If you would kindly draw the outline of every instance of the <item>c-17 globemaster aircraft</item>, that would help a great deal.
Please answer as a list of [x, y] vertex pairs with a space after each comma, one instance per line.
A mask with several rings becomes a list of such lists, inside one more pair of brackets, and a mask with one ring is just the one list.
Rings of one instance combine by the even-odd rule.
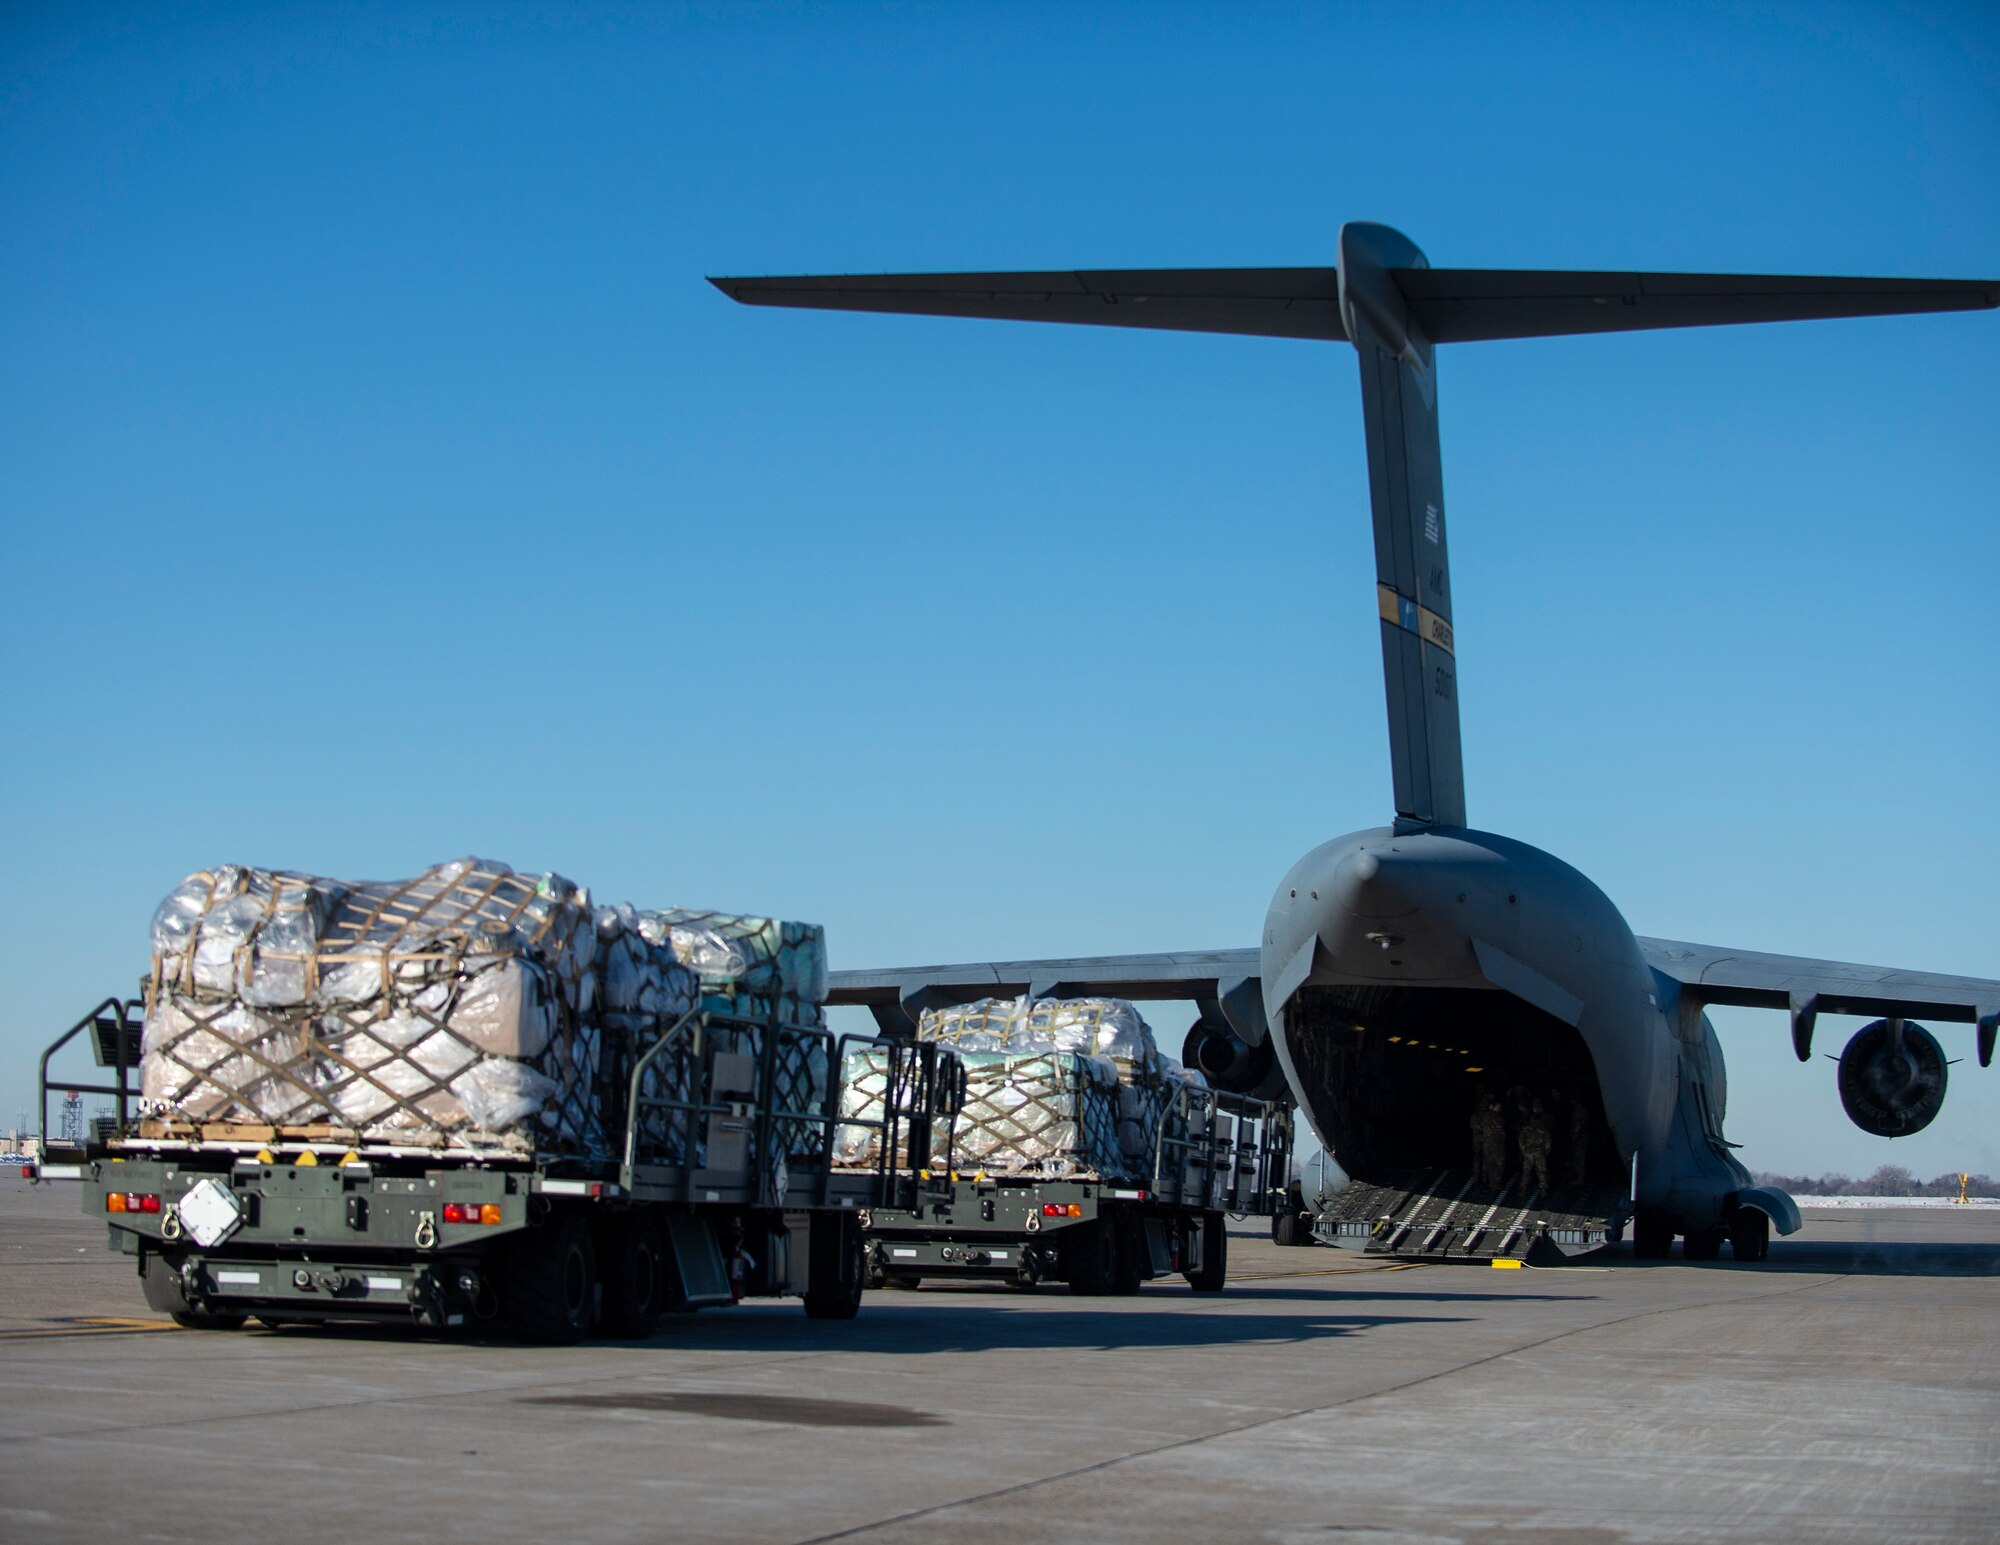
[[[836, 973], [833, 1002], [868, 1005], [885, 1028], [906, 1030], [925, 1008], [987, 996], [1100, 994], [1195, 1003], [1185, 1056], [1225, 1089], [1293, 1096], [1352, 1183], [1329, 1203], [1320, 1234], [1380, 1251], [1480, 1257], [1594, 1248], [1631, 1220], [1636, 1254], [1662, 1257], [1679, 1234], [1689, 1258], [1764, 1258], [1771, 1228], [1794, 1232], [1799, 1211], [1784, 1192], [1756, 1186], [1723, 1139], [1724, 1063], [1707, 1005], [1751, 1005], [1788, 1011], [1796, 1055], [1808, 1061], [1819, 1015], [1873, 1016], [1840, 1055], [1839, 1090], [1851, 1120], [1877, 1136], [1909, 1135], [1933, 1119], [1946, 1092], [1946, 1055], [1916, 1018], [1974, 1023], [1979, 1064], [1990, 1065], [2000, 1016], [2000, 982], [1636, 937], [1614, 904], [1587, 878], [1546, 851], [1466, 825], [1434, 346], [1493, 339], [1996, 307], [2000, 281], [1436, 269], [1404, 235], [1363, 222], [1340, 230], [1337, 267], [714, 279], [726, 295], [750, 304], [1161, 328], [1352, 343], [1359, 358], [1396, 814], [1393, 824], [1340, 837], [1305, 854], [1277, 886], [1258, 948]], [[1548, 1158], [1513, 1163], [1524, 1127]]]

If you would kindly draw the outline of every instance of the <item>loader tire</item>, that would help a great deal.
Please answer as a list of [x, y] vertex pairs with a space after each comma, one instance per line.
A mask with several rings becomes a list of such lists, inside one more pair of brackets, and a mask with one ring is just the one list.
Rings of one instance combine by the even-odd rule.
[[523, 1339], [548, 1344], [564, 1345], [578, 1343], [589, 1331], [595, 1307], [597, 1272], [595, 1253], [589, 1229], [579, 1217], [557, 1215], [542, 1226], [515, 1235], [506, 1254], [501, 1297], [508, 1318]]
[[156, 1311], [168, 1314], [177, 1325], [188, 1329], [218, 1331], [236, 1331], [246, 1323], [248, 1316], [243, 1313], [219, 1313], [202, 1310], [191, 1305], [185, 1295], [179, 1274], [161, 1255], [146, 1256], [142, 1268], [142, 1288], [147, 1304]]
[[1215, 1293], [1223, 1291], [1227, 1278], [1227, 1237], [1224, 1215], [1220, 1211], [1203, 1213], [1199, 1258], [1185, 1274], [1192, 1290], [1198, 1293]]
[[852, 1213], [821, 1213], [813, 1218], [810, 1233], [808, 1287], [803, 1297], [806, 1316], [816, 1320], [845, 1320], [854, 1318], [860, 1308], [866, 1275], [865, 1243], [858, 1219]]
[[660, 1227], [650, 1216], [628, 1219], [601, 1240], [600, 1261], [605, 1275], [601, 1321], [602, 1334], [614, 1339], [646, 1340], [655, 1332], [670, 1295], [672, 1269]]
[[1110, 1229], [1110, 1219], [1099, 1218], [1064, 1229], [1060, 1235], [1059, 1260], [1063, 1275], [1073, 1293], [1082, 1296], [1103, 1296], [1112, 1291], [1116, 1264], [1116, 1242]]

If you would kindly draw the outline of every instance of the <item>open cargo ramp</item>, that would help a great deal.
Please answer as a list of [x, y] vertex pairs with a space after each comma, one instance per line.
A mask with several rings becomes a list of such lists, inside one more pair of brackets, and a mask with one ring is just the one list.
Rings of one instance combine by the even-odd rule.
[[1631, 1207], [1623, 1188], [1584, 1184], [1557, 1184], [1546, 1191], [1524, 1189], [1519, 1181], [1504, 1187], [1474, 1184], [1467, 1170], [1426, 1170], [1355, 1179], [1315, 1214], [1313, 1232], [1325, 1242], [1371, 1254], [1430, 1260], [1518, 1260], [1534, 1264], [1552, 1264], [1600, 1249], [1619, 1238]]

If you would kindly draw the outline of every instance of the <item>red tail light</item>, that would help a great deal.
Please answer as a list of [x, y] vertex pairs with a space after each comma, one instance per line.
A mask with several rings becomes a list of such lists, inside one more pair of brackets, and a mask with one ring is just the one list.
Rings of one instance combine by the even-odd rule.
[[501, 1207], [497, 1204], [487, 1204], [447, 1202], [443, 1209], [443, 1221], [448, 1224], [494, 1225], [501, 1222]]
[[106, 1201], [107, 1213], [147, 1213], [156, 1214], [161, 1211], [161, 1199], [158, 1194], [112, 1192], [107, 1194]]

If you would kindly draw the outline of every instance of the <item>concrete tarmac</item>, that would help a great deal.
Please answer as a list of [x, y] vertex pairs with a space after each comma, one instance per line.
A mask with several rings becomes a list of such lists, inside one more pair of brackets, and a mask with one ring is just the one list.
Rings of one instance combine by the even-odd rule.
[[789, 1301], [677, 1317], [651, 1341], [552, 1349], [377, 1330], [186, 1332], [146, 1310], [126, 1258], [105, 1252], [103, 1227], [80, 1217], [75, 1187], [0, 1181], [0, 1541], [206, 1541], [870, 1542], [1201, 1541], [1414, 1545], [1438, 1542], [1995, 1541], [2000, 1523], [2000, 1211], [1821, 1211], [1764, 1266], [1634, 1262], [1622, 1247], [1584, 1266], [1514, 1272], [1467, 1266], [1388, 1267], [1330, 1249], [1279, 1249], [1247, 1228], [1232, 1239], [1231, 1291], [1199, 1299], [1175, 1279], [1121, 1300], [952, 1288], [870, 1295], [854, 1323], [812, 1323]]

